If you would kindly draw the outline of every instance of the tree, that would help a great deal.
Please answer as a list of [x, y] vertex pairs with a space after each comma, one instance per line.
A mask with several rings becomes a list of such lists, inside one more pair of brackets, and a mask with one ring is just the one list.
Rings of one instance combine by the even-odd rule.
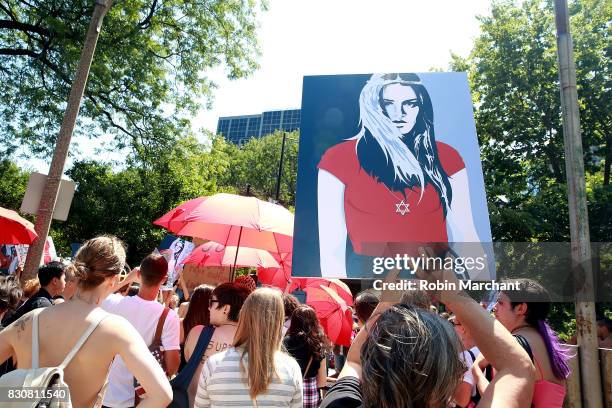
[[[182, 142], [159, 156], [159, 160], [153, 165], [146, 166], [141, 163], [128, 163], [127, 167], [118, 171], [108, 164], [92, 161], [76, 162], [67, 172], [68, 176], [78, 183], [69, 218], [66, 223], [55, 223], [53, 228], [58, 237], [56, 245], [66, 249], [71, 242], [82, 242], [100, 234], [112, 234], [118, 236], [128, 244], [128, 259], [132, 264], [138, 262], [158, 245], [166, 231], [152, 224], [153, 221], [182, 202], [200, 196], [213, 194], [219, 191], [216, 181], [220, 174], [226, 172], [230, 161], [224, 156], [223, 149], [212, 150], [199, 143], [193, 138], [185, 138]], [[223, 143], [222, 139], [212, 144]]]
[[0, 160], [0, 206], [9, 209], [17, 211], [20, 206], [27, 187], [28, 179], [28, 173], [22, 170], [15, 164], [7, 160]]
[[[494, 0], [491, 15], [480, 17], [481, 32], [470, 55], [466, 59], [453, 54], [451, 66], [454, 70], [467, 71], [472, 93], [494, 241], [516, 242], [569, 241], [569, 224], [561, 117], [553, 5], [549, 0], [524, 0], [518, 7], [512, 0]], [[571, 30], [574, 42], [584, 155], [591, 241], [609, 242], [612, 237], [612, 188], [610, 184], [611, 124], [609, 23], [612, 11], [606, 0], [581, 0], [571, 3]], [[534, 243], [529, 252], [508, 255], [518, 274], [529, 270], [530, 277], [544, 278], [541, 271], [555, 272], [554, 267], [537, 264], [541, 262], [555, 262], [554, 257], [537, 257], [543, 246]], [[595, 267], [598, 277], [596, 300], [610, 300], [610, 280], [606, 273], [610, 265], [609, 245], [595, 248], [594, 254], [601, 257]], [[554, 304], [551, 322], [567, 339], [575, 326], [575, 321], [567, 324], [568, 316], [573, 315], [571, 304]], [[547, 288], [561, 289], [565, 282], [548, 277]], [[599, 307], [609, 309], [610, 303], [600, 303]]]
[[[491, 16], [480, 17], [481, 32], [468, 59], [453, 56], [452, 69], [467, 70], [473, 97], [494, 239], [500, 241], [569, 241], [569, 232], [563, 138], [559, 92], [553, 8], [550, 1], [528, 0], [517, 6], [511, 1], [493, 1]], [[589, 194], [591, 235], [609, 242], [610, 201], [598, 201], [609, 196], [609, 182], [605, 175], [610, 173], [610, 93], [608, 26], [611, 12], [608, 2], [597, 0], [583, 0], [572, 4], [572, 31], [575, 43], [583, 141], [585, 148], [585, 167], [590, 185]]]
[[[251, 187], [251, 191], [260, 198], [266, 200], [275, 199], [283, 133], [279, 131], [261, 138], [253, 138], [236, 151], [232, 158], [231, 170], [222, 183], [233, 186], [242, 191], [248, 183]], [[295, 207], [297, 173], [298, 131], [286, 132], [286, 140], [280, 189], [279, 202], [286, 207]]]
[[[188, 118], [198, 110], [201, 103], [210, 103], [214, 83], [206, 77], [205, 70], [225, 65], [230, 78], [245, 77], [257, 67], [258, 44], [255, 36], [257, 12], [266, 8], [265, 3], [254, 0], [244, 1], [120, 0], [115, 2], [105, 19], [86, 91], [77, 133], [93, 138], [109, 134], [114, 136], [113, 148], [131, 147], [139, 157], [145, 157], [157, 147], [168, 147], [190, 131]], [[54, 143], [94, 2], [87, 0], [44, 0], [22, 1], [0, 0], [0, 81], [3, 85], [3, 96], [0, 102], [0, 154], [8, 154], [25, 145], [33, 154], [48, 154]]]

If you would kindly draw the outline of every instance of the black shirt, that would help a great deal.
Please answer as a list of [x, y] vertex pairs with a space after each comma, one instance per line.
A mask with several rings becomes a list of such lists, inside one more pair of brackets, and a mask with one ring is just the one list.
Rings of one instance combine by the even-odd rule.
[[330, 388], [322, 402], [319, 408], [363, 408], [362, 399], [362, 395], [360, 387], [360, 382], [358, 378], [350, 376], [346, 376], [341, 378]]
[[[297, 336], [286, 336], [283, 341], [283, 343], [289, 354], [296, 359], [300, 367], [303, 376], [308, 364], [308, 363], [312, 355], [309, 351], [303, 339]], [[309, 378], [316, 377], [321, 364], [322, 359], [320, 360], [315, 360], [314, 357], [304, 378]]]
[[38, 308], [42, 308], [52, 306], [52, 297], [44, 288], [40, 288], [38, 292], [31, 297], [23, 304], [11, 315], [6, 319], [2, 321], [3, 326], [7, 326], [17, 320], [21, 317], [29, 312]]

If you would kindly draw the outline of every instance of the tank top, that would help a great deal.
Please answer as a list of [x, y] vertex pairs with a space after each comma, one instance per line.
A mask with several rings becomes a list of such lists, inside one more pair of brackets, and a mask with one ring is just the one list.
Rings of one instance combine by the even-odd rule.
[[532, 401], [532, 406], [535, 408], [562, 408], [566, 391], [565, 387], [559, 384], [544, 380], [541, 366], [534, 356], [530, 346], [526, 339], [521, 335], [514, 335], [514, 336], [522, 347], [526, 350], [529, 356], [536, 366], [541, 379], [536, 381], [534, 385], [534, 393]]

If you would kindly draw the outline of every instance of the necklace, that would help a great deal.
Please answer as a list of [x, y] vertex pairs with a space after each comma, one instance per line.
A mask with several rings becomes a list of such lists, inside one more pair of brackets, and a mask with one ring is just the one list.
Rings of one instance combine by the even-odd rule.
[[395, 210], [396, 213], [401, 215], [402, 216], [403, 216], [410, 212], [410, 208], [409, 206], [408, 199], [412, 192], [412, 189], [405, 197], [406, 202], [405, 200], [404, 202], [404, 198], [398, 198], [396, 194], [383, 183], [382, 183], [385, 188], [395, 199], [399, 200], [395, 205], [396, 209]]

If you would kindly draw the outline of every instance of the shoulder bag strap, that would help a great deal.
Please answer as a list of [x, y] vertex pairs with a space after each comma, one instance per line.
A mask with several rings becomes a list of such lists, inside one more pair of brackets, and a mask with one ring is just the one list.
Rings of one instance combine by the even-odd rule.
[[313, 360], [313, 356], [311, 356], [308, 363], [304, 373], [303, 376], [303, 380], [305, 379], [308, 371], [310, 367]]
[[73, 348], [68, 354], [64, 360], [58, 368], [65, 369], [82, 346], [86, 341], [94, 330], [95, 330], [102, 320], [104, 320], [108, 315], [100, 310], [95, 309], [94, 312], [96, 315], [90, 325], [77, 341]]
[[472, 360], [472, 365], [475, 361], [476, 357], [474, 353], [473, 353], [471, 349], [467, 349], [467, 350], [470, 355]]
[[180, 372], [170, 383], [174, 386], [180, 386], [186, 389], [190, 384], [204, 354], [211, 340], [215, 330], [214, 326], [206, 326], [200, 334], [196, 346], [185, 367]]
[[161, 343], [161, 339], [163, 328], [169, 309], [168, 307], [165, 307], [158, 321], [154, 338], [152, 344], [152, 345]]

